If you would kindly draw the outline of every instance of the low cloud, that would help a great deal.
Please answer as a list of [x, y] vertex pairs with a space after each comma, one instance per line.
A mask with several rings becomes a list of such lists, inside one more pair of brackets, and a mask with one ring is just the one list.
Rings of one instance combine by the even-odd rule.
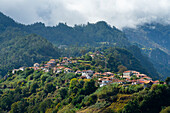
[[72, 26], [75, 24], [85, 24], [88, 22], [94, 23], [95, 22], [103, 20], [107, 22], [111, 25], [120, 28], [128, 26], [129, 27], [134, 27], [139, 24], [141, 24], [147, 22], [151, 22], [168, 23], [169, 25], [170, 15], [169, 16], [170, 8], [170, 1], [168, 0], [0, 0], [0, 11], [7, 15], [11, 17], [18, 22], [26, 24], [32, 24], [36, 22], [42, 22], [49, 26], [54, 26], [60, 22], [62, 22], [67, 23], [67, 24]]

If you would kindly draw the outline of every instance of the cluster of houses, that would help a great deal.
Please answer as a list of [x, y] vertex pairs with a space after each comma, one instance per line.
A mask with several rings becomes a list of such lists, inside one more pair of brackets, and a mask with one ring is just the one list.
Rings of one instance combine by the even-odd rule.
[[[119, 75], [119, 78], [115, 77], [115, 76], [114, 74], [107, 77], [106, 76], [98, 79], [99, 81], [100, 87], [101, 87], [108, 84], [112, 83], [125, 84], [130, 84], [134, 85], [139, 84], [150, 85], [155, 84], [159, 84], [159, 81], [157, 80], [155, 81], [151, 80], [153, 79], [144, 74], [139, 74], [141, 73], [136, 71], [130, 70], [126, 71], [124, 71], [122, 75]], [[136, 79], [131, 78], [134, 77], [135, 75]]]
[[[68, 72], [72, 72], [72, 69], [68, 68], [66, 68], [64, 67], [71, 63], [77, 63], [77, 60], [72, 60], [71, 61], [72, 57], [68, 58], [67, 57], [63, 57], [61, 61], [58, 59], [52, 59], [45, 64], [41, 65], [38, 63], [36, 63], [32, 66], [34, 67], [29, 67], [30, 69], [39, 70], [43, 70], [45, 72], [50, 72], [50, 70], [53, 70], [53, 73], [59, 73], [63, 70], [66, 72], [64, 73]], [[14, 75], [17, 71], [21, 70], [23, 71], [27, 68], [25, 67], [21, 67], [18, 69], [13, 69], [12, 72]]]
[[[153, 81], [152, 78], [151, 78], [144, 74], [142, 74], [139, 72], [131, 70], [125, 71], [124, 71], [122, 75], [118, 75], [118, 76], [111, 72], [105, 72], [103, 73], [95, 72], [91, 70], [78, 70], [75, 72], [70, 68], [66, 67], [71, 63], [77, 63], [77, 60], [73, 60], [72, 57], [68, 58], [67, 57], [63, 57], [63, 58], [59, 60], [60, 59], [52, 59], [45, 64], [41, 65], [37, 63], [34, 64], [33, 67], [29, 67], [30, 69], [39, 70], [43, 70], [45, 72], [49, 72], [51, 69], [53, 73], [58, 74], [63, 72], [66, 73], [70, 73], [81, 74], [80, 78], [84, 79], [82, 78], [90, 79], [95, 77], [98, 78], [98, 82], [100, 86], [101, 87], [111, 83], [126, 84], [159, 84], [159, 81]], [[14, 69], [12, 72], [14, 75], [17, 71], [21, 70], [24, 71], [26, 67], [22, 67], [18, 69]], [[138, 79], [133, 79], [131, 78], [135, 76]]]

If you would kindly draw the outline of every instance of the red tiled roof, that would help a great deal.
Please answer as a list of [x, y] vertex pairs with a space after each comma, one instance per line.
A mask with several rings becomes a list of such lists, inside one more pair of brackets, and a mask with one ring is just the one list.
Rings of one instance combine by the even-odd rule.
[[132, 71], [125, 71], [122, 73], [130, 73]]
[[141, 78], [145, 79], [143, 78], [149, 79], [153, 79], [147, 76], [146, 76]]
[[64, 66], [61, 66], [57, 67], [57, 69], [61, 69], [66, 68]]
[[70, 68], [66, 68], [63, 70], [72, 70]]

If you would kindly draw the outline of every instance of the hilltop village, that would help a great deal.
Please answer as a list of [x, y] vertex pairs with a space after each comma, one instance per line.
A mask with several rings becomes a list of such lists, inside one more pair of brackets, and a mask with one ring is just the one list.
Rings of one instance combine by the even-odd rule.
[[[153, 84], [158, 84], [160, 83], [159, 80], [153, 81], [151, 77], [149, 77], [145, 74], [143, 74], [137, 71], [133, 70], [126, 70], [121, 73], [115, 73], [107, 71], [102, 72], [96, 71], [91, 70], [93, 69], [86, 69], [84, 70], [79, 67], [80, 68], [75, 68], [76, 66], [80, 64], [89, 65], [89, 62], [87, 61], [82, 60], [82, 58], [80, 57], [75, 58], [69, 57], [71, 58], [65, 57], [63, 57], [59, 59], [51, 59], [48, 61], [41, 64], [37, 63], [34, 64], [33, 67], [21, 67], [18, 69], [14, 69], [12, 70], [12, 74], [14, 74], [19, 71], [23, 71], [27, 68], [32, 69], [35, 71], [43, 71], [48, 73], [49, 72], [53, 73], [55, 75], [62, 73], [74, 73], [79, 76], [80, 79], [97, 79], [97, 81], [100, 87], [104, 86], [108, 84], [116, 83], [124, 85], [127, 84], [135, 85], [138, 84], [144, 84], [144, 87], [147, 87], [152, 85]], [[87, 56], [94, 60], [96, 56], [99, 56], [105, 60], [103, 55], [99, 52], [96, 52]]]

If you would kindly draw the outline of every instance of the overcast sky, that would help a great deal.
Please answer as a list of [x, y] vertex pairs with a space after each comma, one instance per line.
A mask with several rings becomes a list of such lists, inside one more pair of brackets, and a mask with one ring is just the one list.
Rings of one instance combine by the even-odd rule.
[[124, 26], [133, 27], [137, 25], [137, 24], [141, 24], [145, 22], [151, 22], [153, 21], [166, 23], [170, 23], [170, 0], [0, 0], [0, 11], [7, 15], [11, 17], [16, 21], [25, 24], [32, 24], [36, 22], [42, 22], [46, 24], [48, 26], [54, 26], [58, 24], [60, 22], [65, 22], [69, 25], [73, 26], [75, 24], [86, 24], [87, 22], [94, 23], [102, 20], [108, 22], [109, 25], [115, 26], [119, 28], [126, 27]]

